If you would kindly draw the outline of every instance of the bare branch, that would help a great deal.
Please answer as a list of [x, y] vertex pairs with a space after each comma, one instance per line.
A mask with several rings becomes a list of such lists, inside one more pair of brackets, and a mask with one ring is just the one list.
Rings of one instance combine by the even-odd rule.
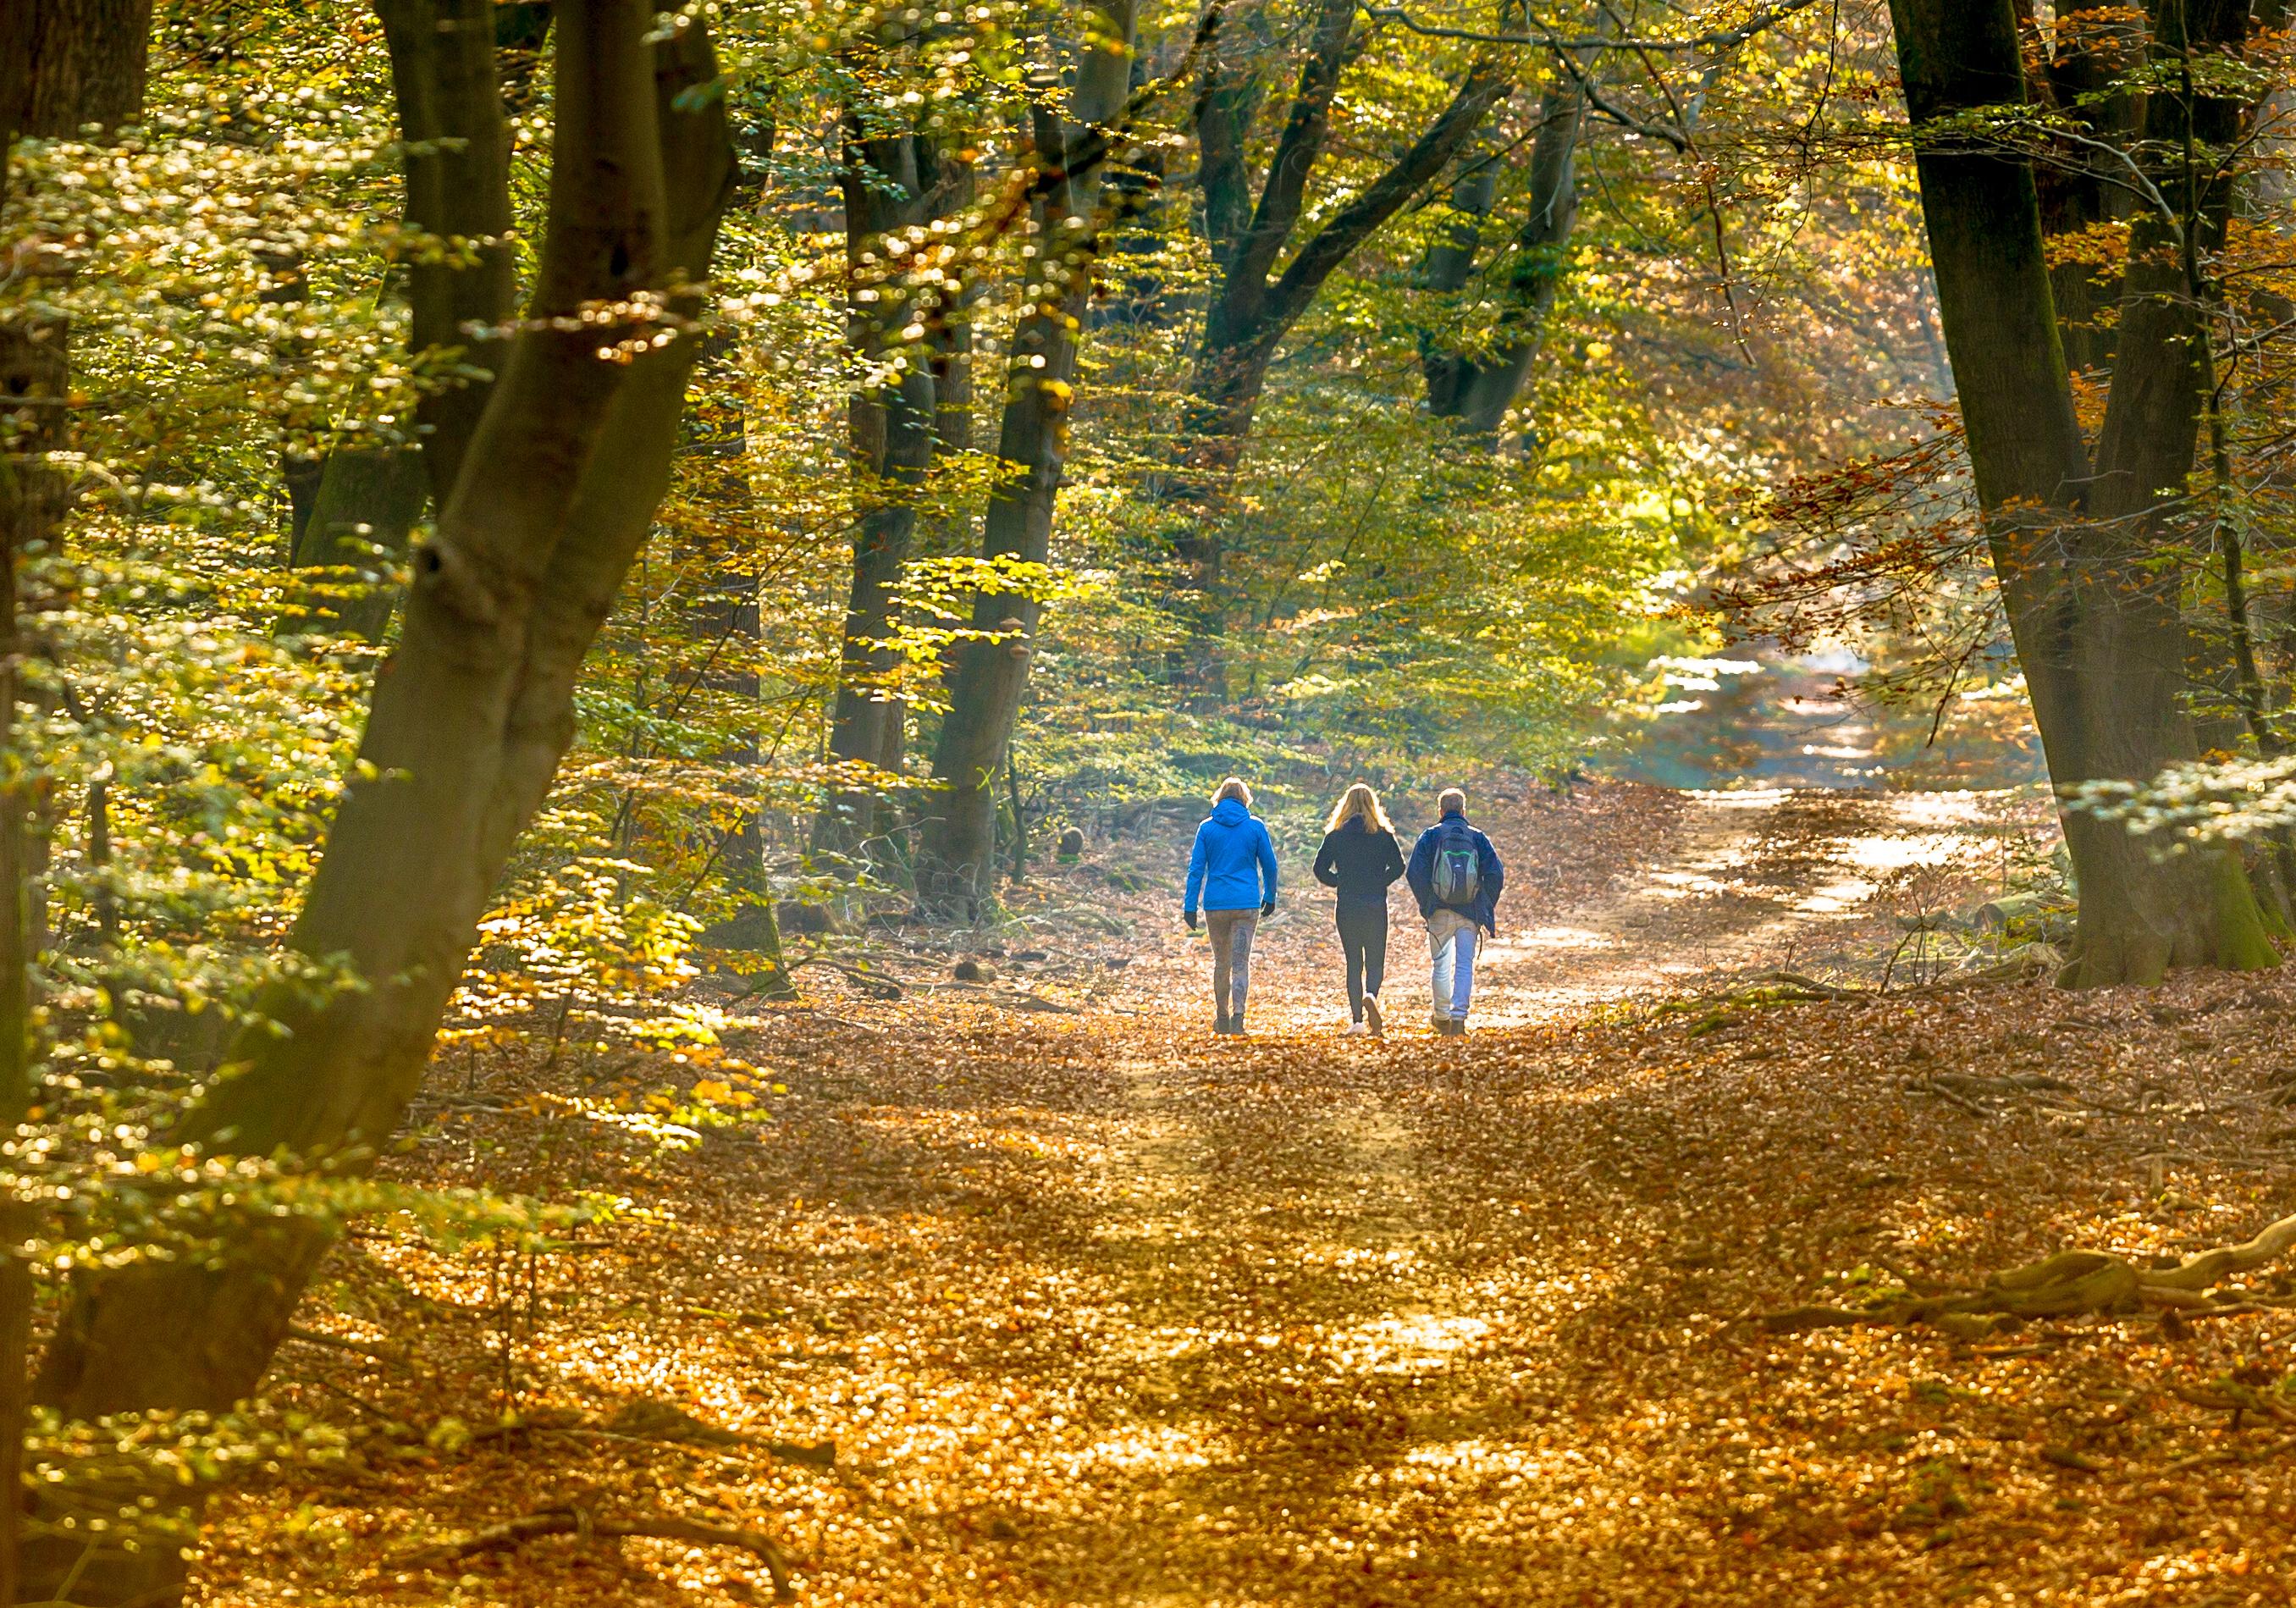
[[1561, 53], [1612, 49], [1681, 53], [1734, 48], [1816, 4], [1819, 0], [1784, 0], [1736, 28], [1681, 38], [1561, 35], [1544, 28], [1519, 33], [1493, 33], [1423, 23], [1399, 6], [1369, 6], [1365, 11], [1374, 19], [1396, 21], [1410, 31], [1427, 37], [1458, 38], [1483, 44], [1537, 45]]

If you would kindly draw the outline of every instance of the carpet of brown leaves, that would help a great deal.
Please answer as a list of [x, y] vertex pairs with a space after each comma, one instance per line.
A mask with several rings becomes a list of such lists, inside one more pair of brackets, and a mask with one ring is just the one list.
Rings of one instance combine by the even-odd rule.
[[[2278, 1114], [2296, 989], [2276, 977], [2183, 979], [2161, 990], [2062, 996], [2033, 983], [1683, 1013], [1660, 1002], [1781, 964], [1872, 984], [1905, 867], [1939, 858], [1953, 897], [1985, 892], [2001, 834], [2030, 827], [2030, 804], [1963, 795], [1682, 795], [1609, 785], [1488, 813], [1514, 877], [1472, 1037], [1438, 1041], [1421, 1018], [1423, 944], [1398, 921], [1386, 1041], [1346, 1038], [1324, 904], [1295, 887], [1265, 935], [1250, 1039], [1209, 1038], [1201, 944], [1177, 930], [1175, 834], [1104, 847], [1041, 884], [1043, 963], [1007, 960], [1007, 984], [1081, 1012], [1025, 1011], [955, 989], [748, 1012], [734, 1032], [782, 1086], [769, 1117], [674, 1153], [526, 1106], [535, 1090], [582, 1086], [581, 1061], [448, 1069], [458, 1089], [400, 1164], [407, 1177], [619, 1197], [619, 1215], [558, 1255], [445, 1257], [385, 1236], [348, 1244], [303, 1323], [382, 1355], [291, 1341], [274, 1394], [357, 1430], [353, 1456], [328, 1469], [293, 1465], [232, 1495], [214, 1514], [201, 1603], [696, 1604], [764, 1601], [770, 1583], [748, 1555], [676, 1542], [559, 1538], [439, 1568], [397, 1565], [395, 1554], [562, 1501], [759, 1528], [784, 1545], [808, 1604], [1245, 1605], [1845, 1603], [2258, 1604], [2287, 1600], [2296, 1444], [2273, 1415], [2238, 1423], [2177, 1393], [2236, 1371], [2265, 1391], [2286, 1374], [2296, 1315], [2272, 1308], [2189, 1327], [2139, 1317], [2037, 1323], [1986, 1344], [1877, 1327], [1768, 1336], [1749, 1316], [1893, 1279], [1963, 1281], [2071, 1243], [2160, 1254], [2241, 1237], [2292, 1208], [2296, 1130]], [[2072, 1087], [2030, 1099], [1950, 1098], [1956, 1076], [2046, 1069]], [[1132, 935], [1084, 932], [1050, 913], [1086, 904], [1120, 915]], [[664, 1403], [727, 1435], [706, 1440], [631, 1403]], [[788, 1454], [828, 1442], [833, 1468]]]

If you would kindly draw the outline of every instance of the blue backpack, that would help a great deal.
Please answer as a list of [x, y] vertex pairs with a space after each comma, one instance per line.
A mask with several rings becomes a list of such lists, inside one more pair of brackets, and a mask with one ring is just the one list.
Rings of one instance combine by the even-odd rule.
[[1471, 830], [1463, 823], [1455, 825], [1446, 823], [1436, 844], [1431, 882], [1436, 902], [1447, 907], [1465, 907], [1472, 904], [1480, 890], [1480, 855]]

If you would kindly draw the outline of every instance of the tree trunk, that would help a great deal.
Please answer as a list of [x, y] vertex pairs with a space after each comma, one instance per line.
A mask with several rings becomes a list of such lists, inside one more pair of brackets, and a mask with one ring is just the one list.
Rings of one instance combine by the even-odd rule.
[[[1398, 159], [1300, 243], [1280, 275], [1268, 278], [1305, 215], [1307, 185], [1327, 141], [1331, 104], [1351, 47], [1352, 0], [1324, 0], [1267, 180], [1247, 226], [1229, 246], [1183, 402], [1177, 469], [1151, 483], [1158, 494], [1187, 506], [1174, 524], [1173, 546], [1194, 597], [1189, 644], [1177, 669], [1180, 678], [1218, 697], [1225, 693], [1225, 669], [1217, 644], [1221, 627], [1218, 595], [1224, 558], [1218, 521], [1209, 505], [1241, 460], [1271, 362], [1283, 340], [1328, 280], [1374, 234], [1439, 176], [1511, 86], [1494, 60], [1480, 57], [1445, 110]], [[1204, 115], [1219, 105], [1209, 94], [1199, 106], [1200, 139], [1210, 127]], [[1213, 151], [1206, 147], [1206, 183], [1213, 183]]]
[[15, 135], [75, 138], [90, 126], [108, 130], [141, 118], [148, 75], [152, 0], [9, 0], [8, 47], [22, 53], [15, 75], [20, 86], [10, 123]]
[[508, 342], [498, 333], [471, 334], [472, 328], [495, 332], [508, 323], [517, 301], [509, 179], [510, 139], [496, 49], [495, 0], [375, 0], [389, 46], [401, 137], [406, 144], [405, 216], [411, 227], [477, 253], [466, 266], [418, 260], [408, 265], [412, 349], [432, 365], [444, 365], [455, 382], [424, 393], [416, 415], [424, 431], [422, 452], [436, 505], [444, 511], [455, 488], [462, 463], [508, 354]]
[[311, 500], [290, 553], [291, 568], [338, 570], [340, 577], [324, 586], [311, 586], [287, 622], [291, 629], [343, 631], [373, 642], [381, 641], [398, 601], [392, 567], [406, 554], [411, 535], [427, 508], [430, 489], [419, 452], [414, 448], [339, 449], [324, 459]]
[[[849, 340], [856, 358], [864, 365], [901, 365], [890, 382], [856, 395], [849, 405], [857, 516], [850, 585], [829, 747], [834, 760], [878, 767], [898, 757], [903, 711], [889, 685], [896, 657], [883, 644], [895, 626], [894, 590], [914, 550], [919, 495], [939, 445], [941, 427], [935, 360], [948, 356], [943, 343], [905, 338], [904, 330], [928, 324], [945, 327], [939, 290], [906, 275], [878, 275], [870, 265], [904, 247], [886, 239], [932, 218], [934, 201], [944, 194], [935, 150], [922, 135], [862, 139], [857, 117], [848, 137], [844, 188], [849, 278]], [[852, 855], [878, 830], [878, 790], [872, 785], [833, 789], [815, 825], [815, 847]]]
[[[24, 653], [20, 622], [18, 575], [20, 555], [47, 545], [65, 508], [65, 485], [45, 455], [63, 445], [68, 380], [61, 321], [36, 320], [0, 325], [0, 1128], [12, 1130], [33, 1101], [32, 971], [37, 956], [31, 893], [34, 856], [33, 816], [19, 780], [29, 767], [18, 765], [18, 666]], [[0, 1492], [8, 1498], [0, 1509], [0, 1604], [16, 1603], [27, 1391], [34, 1284], [20, 1245], [38, 1227], [28, 1207], [12, 1201], [0, 1206]], [[0, 123], [0, 167], [13, 138]]]
[[[2060, 242], [2065, 254], [2050, 270], [2053, 294], [2068, 362], [2076, 372], [2105, 373], [2113, 360], [2112, 313], [2118, 299], [2118, 275], [2070, 246], [2072, 237], [2128, 217], [2130, 203], [2124, 174], [2103, 151], [2067, 150], [2036, 173], [2044, 237]], [[2117, 86], [2136, 62], [2135, 29], [2127, 12], [2120, 8], [2062, 5], [2033, 52], [2044, 68], [2038, 88], [2057, 111], [2092, 140], [2123, 144], [2135, 132], [2137, 98]]]
[[[999, 464], [983, 523], [982, 556], [1041, 565], [1048, 561], [1055, 500], [1065, 460], [1067, 427], [1080, 329], [1087, 306], [1104, 221], [1098, 217], [1101, 163], [1071, 173], [1070, 152], [1092, 132], [1111, 126], [1126, 106], [1136, 21], [1133, 0], [1089, 0], [1095, 18], [1087, 26], [1071, 97], [1072, 126], [1040, 110], [1035, 133], [1037, 163], [1058, 177], [1032, 210], [1032, 235], [1041, 245], [1007, 364], [1007, 389], [997, 450]], [[988, 589], [975, 595], [972, 629], [996, 639], [967, 642], [955, 654], [949, 678], [949, 707], [935, 744], [932, 791], [921, 800], [924, 815], [915, 878], [920, 907], [943, 917], [972, 919], [993, 888], [996, 777], [1016, 719], [1041, 608], [1034, 597]]]
[[491, 0], [376, 0], [389, 47], [404, 156], [404, 219], [410, 231], [443, 239], [475, 258], [458, 264], [411, 260], [407, 266], [413, 357], [446, 383], [418, 400], [419, 447], [340, 448], [308, 468], [290, 463], [290, 567], [338, 569], [346, 573], [289, 614], [288, 629], [341, 631], [380, 642], [398, 603], [398, 587], [390, 573], [405, 557], [415, 527], [434, 498], [442, 508], [508, 346], [500, 335], [470, 333], [505, 326], [515, 308], [515, 261], [509, 243], [508, 126], [496, 54], [497, 29], [537, 47], [543, 36], [522, 6], [495, 7]]
[[[247, 1071], [214, 1087], [176, 1137], [249, 1155], [283, 1153], [336, 1170], [361, 1168], [396, 1126], [420, 1082], [437, 1027], [512, 844], [545, 795], [572, 734], [574, 676], [645, 533], [667, 477], [695, 338], [688, 333], [619, 363], [599, 359], [602, 343], [651, 339], [649, 326], [560, 331], [539, 322], [517, 336], [433, 539], [416, 552], [403, 644], [378, 678], [357, 777], [348, 786], [291, 943], [313, 959], [343, 956], [364, 987], [268, 1002], [284, 1032], [250, 1033], [234, 1051]], [[703, 274], [733, 176], [721, 98], [692, 93], [716, 78], [706, 39], [694, 24], [647, 53], [652, 10], [636, 0], [561, 0], [550, 208], [533, 313], [545, 321]], [[158, 1407], [224, 1407], [252, 1391], [329, 1236], [313, 1219], [237, 1225], [213, 1264], [150, 1264], [91, 1278], [78, 1289], [42, 1365], [37, 1396], [70, 1418]], [[92, 1554], [79, 1601], [168, 1600], [169, 1566], [140, 1555]], [[51, 1584], [92, 1548], [45, 1559]]]
[[[2029, 160], [1960, 129], [1923, 137], [1923, 127], [1972, 108], [2015, 103], [2024, 93], [2015, 17], [2009, 0], [1891, 0], [1944, 327], [1996, 570], [2054, 783], [2062, 792], [2092, 779], [2147, 780], [2191, 751], [2190, 732], [2178, 703], [2184, 657], [2174, 579], [2146, 569], [2144, 546], [2120, 528], [2086, 517], [2090, 470], [2076, 417], [2044, 250], [2037, 189]], [[2069, 986], [2155, 980], [2169, 964], [2268, 963], [2259, 915], [2235, 861], [2218, 851], [2156, 862], [2126, 829], [2075, 808], [2063, 815], [2080, 900], [2074, 949], [2061, 980]], [[2121, 407], [2123, 387], [2158, 391], [2161, 330], [2133, 331], [2124, 316], [2113, 392]], [[2193, 451], [2189, 429], [2171, 482], [2180, 486]], [[2155, 452], [2156, 466], [2176, 455], [2172, 440]]]
[[[1505, 277], [1505, 307], [1489, 350], [1479, 356], [1444, 351], [1430, 343], [1422, 348], [1431, 413], [1458, 420], [1466, 432], [1494, 442], [1531, 370], [1563, 275], [1577, 208], [1575, 165], [1587, 99], [1579, 78], [1573, 77], [1544, 94], [1530, 157], [1529, 214], [1513, 241], [1513, 258]], [[1486, 166], [1454, 193], [1463, 226], [1452, 241], [1430, 255], [1430, 289], [1456, 291], [1466, 283], [1480, 225], [1465, 221], [1489, 211], [1496, 170]]]

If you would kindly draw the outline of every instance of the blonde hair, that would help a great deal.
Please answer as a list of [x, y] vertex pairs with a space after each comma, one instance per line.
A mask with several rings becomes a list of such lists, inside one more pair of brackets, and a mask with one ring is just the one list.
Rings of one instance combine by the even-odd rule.
[[1230, 775], [1219, 784], [1213, 796], [1213, 804], [1233, 798], [1249, 808], [1252, 802], [1252, 793], [1247, 783], [1240, 777]]
[[1392, 833], [1394, 828], [1374, 789], [1367, 784], [1359, 783], [1349, 786], [1332, 808], [1326, 825], [1327, 832], [1337, 832], [1351, 819], [1363, 819], [1367, 829]]
[[1438, 804], [1439, 815], [1447, 814], [1456, 809], [1464, 814], [1466, 801], [1466, 798], [1463, 790], [1455, 787], [1444, 790], [1439, 797]]

